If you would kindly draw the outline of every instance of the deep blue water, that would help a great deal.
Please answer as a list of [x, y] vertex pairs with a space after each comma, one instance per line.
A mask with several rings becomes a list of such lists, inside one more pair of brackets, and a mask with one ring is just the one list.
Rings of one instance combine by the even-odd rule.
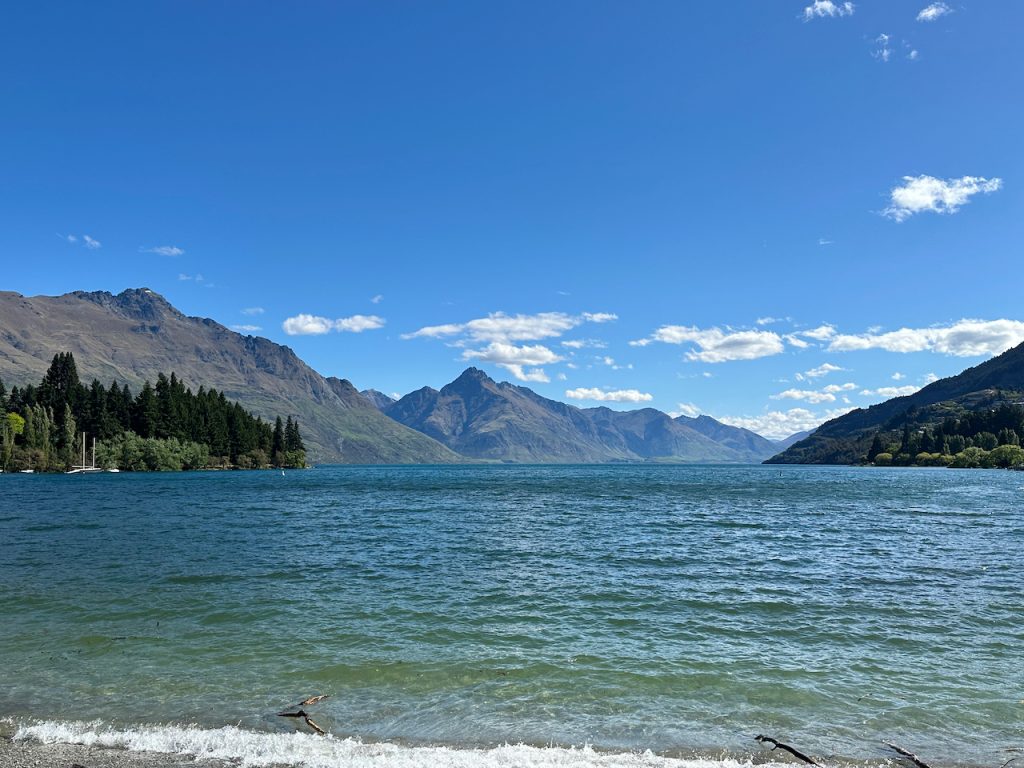
[[0, 477], [0, 713], [20, 727], [50, 728], [96, 720], [110, 730], [194, 724], [207, 731], [231, 724], [256, 737], [293, 732], [296, 724], [273, 713], [315, 692], [333, 696], [315, 708], [315, 720], [334, 735], [421, 749], [433, 744], [465, 749], [503, 744], [593, 746], [600, 751], [744, 757], [762, 750], [751, 737], [766, 732], [825, 758], [875, 761], [885, 755], [880, 740], [891, 739], [936, 762], [1000, 766], [1024, 740], [1024, 474], [990, 471], [783, 467], [609, 466], [321, 467], [308, 471]]

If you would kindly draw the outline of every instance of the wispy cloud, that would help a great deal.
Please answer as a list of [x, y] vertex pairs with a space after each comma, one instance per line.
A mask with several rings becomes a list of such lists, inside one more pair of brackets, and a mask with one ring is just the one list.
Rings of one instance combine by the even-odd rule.
[[863, 396], [870, 396], [881, 397], [887, 399], [913, 394], [920, 390], [921, 386], [909, 385], [905, 385], [898, 387], [888, 386], [875, 389], [863, 389], [858, 393]]
[[916, 18], [918, 22], [931, 22], [936, 20], [945, 15], [953, 13], [953, 9], [944, 2], [934, 2], [929, 5], [920, 11]]
[[582, 349], [586, 348], [601, 349], [606, 348], [607, 346], [606, 342], [596, 339], [577, 339], [573, 340], [568, 340], [560, 342], [562, 346], [572, 349]]
[[988, 321], [963, 319], [950, 325], [925, 328], [903, 328], [885, 333], [849, 334], [836, 335], [830, 342], [829, 351], [840, 352], [880, 349], [891, 352], [908, 353], [925, 351], [960, 357], [997, 355], [1024, 341], [1024, 322], [1006, 319]]
[[855, 7], [852, 2], [833, 2], [833, 0], [815, 0], [812, 4], [804, 8], [803, 17], [806, 22], [816, 18], [849, 16], [854, 13]]
[[834, 241], [823, 238], [818, 238], [818, 246], [826, 246], [834, 244]]
[[249, 307], [241, 309], [241, 313], [248, 316], [256, 316], [264, 314], [265, 310], [263, 307], [255, 306], [253, 307]]
[[634, 403], [653, 401], [653, 395], [634, 389], [612, 390], [605, 390], [598, 388], [581, 388], [566, 390], [565, 396], [571, 399], [605, 402], [629, 402]]
[[695, 404], [691, 402], [685, 403], [678, 403], [675, 411], [669, 412], [669, 415], [675, 418], [679, 416], [686, 416], [690, 418], [695, 418], [701, 414], [701, 409]]
[[915, 214], [928, 211], [943, 214], [954, 214], [975, 195], [981, 193], [990, 194], [1002, 188], [1002, 179], [968, 176], [944, 180], [926, 175], [903, 177], [903, 184], [890, 190], [891, 203], [882, 214], [900, 223]]
[[259, 326], [248, 324], [238, 324], [230, 326], [233, 330], [241, 332], [255, 332], [263, 329]]
[[812, 379], [822, 377], [830, 373], [844, 371], [845, 369], [839, 366], [826, 362], [819, 366], [797, 375], [798, 380], [802, 380], [804, 377]]
[[670, 325], [659, 328], [650, 337], [629, 342], [633, 346], [646, 346], [654, 342], [673, 344], [691, 343], [696, 346], [685, 354], [688, 360], [709, 363], [718, 363], [739, 360], [750, 360], [778, 354], [784, 351], [784, 344], [781, 336], [774, 332], [761, 330], [734, 331], [717, 328], [702, 329], [690, 326], [678, 326]]
[[513, 315], [498, 312], [462, 323], [450, 323], [433, 326], [426, 326], [414, 332], [403, 334], [402, 339], [427, 338], [439, 338], [461, 336], [468, 342], [498, 342], [533, 341], [557, 337], [586, 322], [603, 323], [616, 319], [616, 315], [608, 313], [584, 313], [580, 315], [571, 315], [560, 312], [547, 312], [530, 315], [519, 314]]
[[876, 47], [872, 52], [873, 57], [883, 62], [888, 62], [891, 58], [893, 50], [890, 46], [891, 36], [882, 32], [874, 41]]
[[302, 313], [296, 316], [287, 318], [281, 325], [287, 335], [322, 335], [332, 331], [357, 333], [382, 328], [386, 321], [378, 316], [355, 315], [347, 318], [331, 319], [325, 317]]
[[102, 246], [101, 242], [95, 239], [88, 235], [83, 235], [82, 238], [87, 249], [94, 250], [98, 249]]
[[179, 247], [171, 245], [164, 245], [166, 246], [147, 247], [140, 247], [139, 251], [142, 253], [149, 253], [163, 256], [172, 257], [180, 256], [184, 254], [185, 250]]
[[377, 294], [370, 299], [371, 303], [375, 304], [379, 304], [384, 299], [383, 295], [379, 294]]
[[73, 244], [77, 243], [79, 238], [75, 235], [71, 234], [66, 235], [58, 233], [57, 232], [57, 236], [68, 243]]
[[179, 281], [187, 281], [204, 282], [205, 278], [201, 273], [198, 273], [193, 276], [185, 273], [179, 273], [178, 278]]

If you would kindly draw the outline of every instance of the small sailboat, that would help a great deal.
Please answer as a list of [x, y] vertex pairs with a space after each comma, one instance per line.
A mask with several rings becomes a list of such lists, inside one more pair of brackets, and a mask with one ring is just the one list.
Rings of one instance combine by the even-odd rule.
[[93, 437], [92, 450], [92, 463], [86, 466], [86, 436], [84, 431], [82, 433], [81, 464], [73, 466], [66, 474], [79, 474], [100, 472], [104, 471], [101, 467], [97, 467], [95, 463], [96, 439]]

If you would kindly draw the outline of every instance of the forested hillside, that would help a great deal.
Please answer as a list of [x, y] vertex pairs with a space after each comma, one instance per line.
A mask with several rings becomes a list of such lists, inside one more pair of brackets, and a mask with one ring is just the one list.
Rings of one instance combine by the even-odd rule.
[[194, 394], [174, 375], [158, 374], [155, 386], [146, 381], [134, 397], [126, 383], [112, 382], [108, 388], [96, 379], [87, 387], [80, 382], [76, 362], [71, 352], [57, 353], [40, 384], [8, 389], [0, 381], [0, 467], [5, 471], [65, 471], [81, 463], [82, 433], [90, 445], [96, 439], [96, 465], [127, 470], [173, 470], [211, 468], [305, 467], [305, 451], [297, 420], [276, 418], [274, 426], [255, 416], [214, 389], [199, 388]]

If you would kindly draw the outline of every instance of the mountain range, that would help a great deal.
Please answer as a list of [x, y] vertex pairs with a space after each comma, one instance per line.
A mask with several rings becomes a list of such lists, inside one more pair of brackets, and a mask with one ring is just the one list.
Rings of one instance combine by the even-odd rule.
[[812, 435], [796, 442], [778, 455], [771, 458], [767, 463], [824, 464], [851, 464], [863, 462], [875, 434], [881, 431], [896, 431], [911, 422], [917, 429], [968, 412], [993, 409], [1003, 405], [1021, 405], [1024, 401], [1024, 343], [955, 376], [935, 381], [913, 394], [888, 400], [865, 409], [857, 409], [821, 425]]
[[116, 296], [106, 292], [75, 292], [55, 297], [25, 297], [13, 292], [0, 292], [0, 380], [21, 386], [40, 381], [56, 352], [72, 351], [82, 380], [128, 383], [135, 393], [146, 380], [154, 382], [158, 373], [174, 373], [194, 391], [200, 386], [216, 388], [257, 415], [267, 418], [298, 416], [310, 458], [319, 462], [373, 463], [450, 463], [464, 460], [443, 445], [382, 415], [347, 380], [323, 377], [298, 358], [291, 349], [259, 337], [241, 335], [209, 319], [185, 316], [156, 292], [143, 288], [126, 290]]
[[491, 380], [484, 372], [472, 367], [440, 390], [424, 387], [397, 400], [373, 389], [358, 391], [348, 380], [321, 376], [288, 348], [260, 337], [239, 334], [212, 320], [186, 316], [152, 290], [140, 288], [117, 293], [80, 291], [53, 297], [0, 292], [0, 378], [10, 386], [38, 382], [57, 352], [73, 352], [83, 381], [126, 382], [135, 391], [162, 372], [174, 372], [189, 388], [212, 387], [264, 418], [288, 415], [298, 417], [311, 460], [323, 463], [449, 463], [471, 461], [570, 463], [657, 461], [755, 463], [769, 458], [787, 446], [707, 417], [674, 417], [651, 408], [622, 412], [603, 407], [580, 408], [542, 397], [526, 387]]
[[426, 386], [382, 407], [383, 412], [397, 421], [431, 437], [464, 456], [484, 460], [541, 463], [560, 462], [672, 461], [687, 462], [756, 463], [780, 451], [775, 443], [746, 430], [722, 424], [709, 417], [673, 417], [651, 408], [622, 412], [603, 407], [584, 409], [542, 397], [526, 387], [496, 382], [479, 369], [470, 368], [440, 391]]

